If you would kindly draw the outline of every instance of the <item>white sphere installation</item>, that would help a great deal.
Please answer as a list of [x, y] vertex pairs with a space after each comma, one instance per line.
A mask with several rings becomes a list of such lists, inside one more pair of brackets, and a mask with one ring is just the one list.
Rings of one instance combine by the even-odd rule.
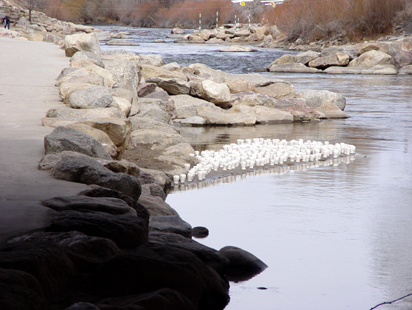
[[316, 163], [346, 156], [354, 155], [356, 150], [356, 146], [343, 143], [330, 144], [328, 141], [322, 142], [308, 140], [304, 143], [303, 139], [289, 141], [276, 139], [272, 139], [254, 138], [255, 139], [238, 139], [237, 144], [233, 143], [223, 146], [221, 150], [217, 151], [206, 150], [201, 152], [197, 151], [190, 155], [197, 158], [199, 163], [192, 168], [186, 163], [185, 168], [187, 174], [174, 175], [173, 180], [175, 186], [181, 184], [205, 180], [208, 174], [212, 172], [216, 173], [220, 170], [225, 173], [236, 172], [242, 173], [246, 170], [260, 169], [277, 165], [281, 166], [288, 164], [293, 165], [303, 163]]

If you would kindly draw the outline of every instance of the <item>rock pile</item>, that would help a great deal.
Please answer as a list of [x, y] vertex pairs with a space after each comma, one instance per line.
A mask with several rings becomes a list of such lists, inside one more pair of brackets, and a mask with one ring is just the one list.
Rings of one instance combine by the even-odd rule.
[[268, 71], [275, 72], [317, 73], [344, 74], [372, 74], [383, 75], [412, 74], [412, 38], [408, 37], [394, 41], [366, 43], [356, 44], [352, 46], [335, 46], [324, 49], [320, 52], [311, 51], [303, 52], [293, 55], [287, 54], [277, 59], [268, 66]]
[[9, 16], [11, 20], [11, 26], [10, 30], [0, 27], [0, 36], [19, 39], [22, 40], [51, 42], [58, 44], [63, 44], [65, 36], [77, 33], [90, 33], [96, 31], [93, 27], [75, 24], [71, 22], [67, 22], [48, 17], [47, 15], [41, 12], [32, 11], [32, 19], [30, 24], [28, 20], [29, 15], [29, 11], [18, 7], [9, 5], [11, 6], [6, 6], [0, 7], [0, 16]]
[[[193, 33], [184, 35], [183, 33], [174, 28], [173, 34], [168, 36], [170, 38], [175, 38], [177, 42], [204, 43], [208, 44], [231, 43], [247, 43], [266, 42], [270, 42], [281, 37], [281, 33], [277, 27], [278, 26], [271, 26], [265, 25], [263, 26], [256, 24], [250, 26], [246, 24], [226, 24], [216, 29], [204, 29], [200, 31], [196, 29]], [[243, 51], [241, 48], [235, 51]]]

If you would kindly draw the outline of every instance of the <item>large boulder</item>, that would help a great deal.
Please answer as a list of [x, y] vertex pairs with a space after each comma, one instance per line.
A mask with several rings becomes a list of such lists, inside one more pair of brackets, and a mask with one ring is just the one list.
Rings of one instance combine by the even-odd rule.
[[240, 78], [238, 79], [231, 80], [226, 83], [232, 95], [233, 94], [240, 93], [250, 91], [255, 91], [255, 85], [251, 82]]
[[92, 158], [84, 156], [68, 156], [60, 160], [54, 167], [52, 171], [53, 176], [57, 179], [61, 179], [69, 181], [87, 184], [94, 184], [119, 191], [127, 195], [136, 200], [139, 199], [141, 192], [141, 186], [137, 178], [124, 173], [115, 173], [105, 167]]
[[359, 54], [363, 54], [366, 53], [370, 51], [379, 51], [388, 54], [391, 50], [390, 45], [386, 43], [382, 42], [369, 42], [365, 43], [355, 44], [353, 47], [358, 50]]
[[91, 86], [91, 87], [75, 91], [69, 97], [70, 107], [77, 109], [88, 109], [103, 108], [107, 107], [112, 103], [113, 99], [111, 92], [105, 87], [101, 86]]
[[106, 133], [100, 130], [84, 124], [77, 123], [73, 123], [66, 126], [66, 127], [74, 129], [81, 131], [86, 134], [93, 137], [95, 139], [100, 142], [105, 149], [110, 155], [114, 159], [117, 155], [117, 147]]
[[351, 46], [332, 46], [327, 48], [326, 48], [321, 51], [320, 56], [323, 57], [331, 56], [336, 54], [339, 53], [345, 54], [349, 56], [349, 60], [351, 60], [356, 58], [360, 55], [359, 54], [358, 50]]
[[178, 79], [174, 78], [170, 79], [171, 78], [165, 78], [153, 77], [151, 78], [147, 78], [146, 81], [148, 83], [153, 83], [164, 90], [170, 95], [174, 95], [189, 94], [190, 88], [190, 83], [185, 80]]
[[149, 117], [153, 119], [154, 120], [168, 124], [170, 122], [171, 118], [171, 117], [167, 111], [166, 104], [163, 100], [159, 99], [151, 98], [143, 97], [145, 98], [139, 98], [139, 103], [140, 109], [139, 113], [134, 116], [137, 117]]
[[138, 85], [141, 79], [141, 68], [136, 62], [123, 59], [116, 59], [108, 61], [104, 59], [105, 68], [109, 71], [116, 77], [116, 81], [120, 83], [125, 80], [129, 81], [132, 85], [133, 89], [133, 93], [136, 93]]
[[174, 126], [161, 122], [151, 119], [153, 118], [145, 117], [141, 117], [135, 116], [130, 118], [130, 120], [132, 127], [132, 132], [135, 131], [149, 129], [160, 131], [164, 133], [177, 134], [179, 134], [179, 132]]
[[74, 83], [64, 83], [60, 85], [59, 89], [59, 93], [60, 97], [63, 102], [64, 103], [69, 105], [70, 103], [69, 98], [72, 93], [76, 91], [91, 87], [92, 85], [93, 84], [85, 83], [76, 83], [72, 82]]
[[323, 71], [315, 68], [308, 67], [301, 63], [286, 63], [288, 64], [272, 65], [268, 68], [270, 72], [276, 72], [295, 73], [319, 73]]
[[346, 105], [346, 101], [345, 97], [338, 93], [325, 90], [313, 90], [307, 89], [302, 91], [298, 94], [300, 95], [306, 100], [306, 104], [311, 107], [314, 108], [320, 107], [324, 101], [329, 101], [343, 111], [345, 109]]
[[251, 91], [247, 91], [245, 92], [237, 93], [231, 95], [231, 100], [230, 102], [233, 106], [238, 105], [245, 105], [253, 107], [254, 106], [261, 106], [270, 107], [274, 108], [276, 106], [276, 102], [277, 100], [270, 96], [266, 94], [258, 93]]
[[92, 137], [78, 130], [70, 128], [62, 127], [58, 127], [50, 134], [45, 136], [44, 140], [45, 152], [46, 154], [53, 153], [59, 153], [65, 151], [73, 151], [77, 152], [93, 157], [101, 158], [106, 159], [111, 159], [110, 155], [104, 148], [101, 143]]
[[190, 224], [181, 219], [179, 215], [171, 215], [167, 216], [151, 216], [149, 223], [149, 231], [153, 231], [178, 234], [182, 236], [188, 238], [192, 237], [191, 231], [192, 233], [192, 228]]
[[282, 82], [278, 82], [262, 87], [258, 87], [256, 88], [256, 92], [263, 94], [265, 94], [276, 99], [285, 99], [292, 98], [295, 96], [295, 92], [294, 88], [290, 83]]
[[113, 100], [110, 106], [114, 107], [122, 111], [125, 116], [129, 116], [131, 111], [132, 105], [131, 101], [121, 97], [113, 96]]
[[65, 53], [67, 57], [72, 57], [76, 52], [81, 51], [89, 52], [93, 53], [97, 55], [101, 55], [101, 51], [99, 41], [96, 33], [88, 34], [81, 33], [81, 34], [66, 35], [65, 40]]
[[125, 119], [117, 118], [108, 117], [102, 118], [92, 119], [81, 121], [81, 123], [92, 127], [100, 130], [106, 133], [117, 147], [117, 158], [120, 159], [123, 153], [127, 147], [130, 137], [131, 131], [131, 124], [130, 119]]
[[91, 197], [80, 195], [70, 196], [56, 197], [42, 201], [41, 204], [56, 211], [63, 211], [70, 210], [82, 212], [102, 212], [114, 215], [126, 214], [131, 215], [137, 216], [136, 210], [129, 206], [126, 202], [122, 200], [117, 198], [107, 197]]
[[320, 53], [313, 51], [304, 51], [306, 52], [301, 52], [296, 55], [298, 62], [303, 64], [306, 65], [311, 61], [319, 57], [320, 55]]
[[391, 62], [392, 57], [389, 55], [383, 52], [374, 50], [370, 50], [370, 51], [363, 53], [362, 55], [355, 59], [350, 62], [348, 66], [351, 67], [358, 67], [371, 68], [377, 65], [389, 65]]
[[172, 97], [174, 101], [176, 110], [176, 118], [181, 119], [190, 117], [198, 115], [197, 114], [197, 109], [199, 106], [203, 106], [208, 107], [214, 109], [218, 109], [213, 103], [197, 98], [187, 95], [178, 95]]
[[287, 112], [272, 108], [261, 106], [253, 106], [253, 111], [256, 117], [256, 123], [261, 124], [287, 123], [291, 123], [293, 122], [293, 118], [292, 114]]
[[190, 94], [201, 98], [211, 102], [220, 107], [225, 108], [230, 107], [229, 100], [230, 102], [230, 91], [227, 85], [222, 83], [217, 83], [211, 80], [205, 80], [199, 83], [191, 83], [191, 87]]
[[309, 62], [309, 66], [314, 68], [323, 69], [327, 68], [331, 66], [346, 66], [349, 62], [349, 56], [345, 54], [341, 53], [337, 53], [331, 55], [317, 58]]
[[237, 247], [231, 246], [227, 246], [220, 249], [218, 253], [229, 260], [229, 265], [227, 269], [225, 274], [228, 279], [235, 282], [247, 280], [260, 273], [268, 267], [267, 265], [258, 258], [249, 252]]
[[412, 53], [400, 50], [401, 51], [397, 51], [393, 57], [394, 60], [397, 66], [401, 68], [402, 67], [407, 66], [412, 64]]
[[169, 78], [175, 78], [183, 80], [187, 80], [186, 76], [182, 73], [177, 71], [170, 71], [160, 67], [158, 67], [151, 65], [147, 65], [143, 64], [142, 67], [142, 77], [145, 79], [152, 77]]
[[348, 118], [349, 116], [335, 105], [329, 101], [325, 99], [319, 107], [315, 107], [314, 110], [318, 111], [326, 115], [325, 116], [325, 117], [331, 119], [335, 119]]
[[[103, 77], [100, 75], [96, 73], [89, 71], [88, 71], [84, 68], [72, 68], [77, 70], [71, 70], [67, 72], [68, 73], [60, 76], [62, 77], [58, 77], [57, 87], [64, 83], [86, 83], [94, 85], [101, 85], [101, 86], [105, 85], [105, 81]], [[103, 69], [99, 67], [99, 68], [103, 70]]]
[[197, 114], [206, 120], [206, 124], [213, 125], [238, 125], [242, 126], [249, 125], [254, 125], [256, 122], [256, 118], [251, 107], [241, 105], [237, 105], [226, 111], [222, 110], [218, 110], [207, 107], [202, 106], [197, 108]]
[[175, 118], [176, 116], [175, 104], [174, 101], [170, 95], [164, 90], [158, 87], [156, 87], [154, 91], [144, 96], [145, 99], [139, 99], [141, 103], [142, 102], [146, 99], [152, 98], [153, 99], [159, 99], [163, 102], [162, 107], [163, 110], [163, 103], [165, 106], [165, 111], [169, 114], [170, 118]]
[[95, 64], [90, 60], [80, 60], [76, 61], [72, 61], [71, 66], [74, 68], [82, 68], [89, 72], [96, 74], [102, 77], [104, 81], [104, 86], [108, 88], [112, 88], [116, 82], [117, 80], [116, 76], [110, 71]]
[[62, 106], [64, 107], [49, 109], [46, 115], [46, 118], [53, 118], [63, 120], [77, 120], [77, 121], [102, 118], [108, 118], [106, 117], [115, 118], [125, 118], [125, 115], [119, 110], [115, 108], [111, 107], [106, 108], [86, 109], [74, 109]]
[[149, 213], [151, 217], [154, 216], [174, 216], [179, 214], [168, 204], [161, 198], [162, 197], [145, 194], [144, 193], [140, 195], [138, 202], [139, 203], [145, 207]]
[[134, 248], [140, 245], [147, 243], [148, 235], [147, 224], [145, 220], [140, 218], [135, 215], [116, 215], [100, 212], [82, 212], [71, 210], [67, 210], [65, 211], [59, 211], [54, 215], [50, 225], [46, 229], [47, 232], [65, 232], [76, 231], [81, 232], [89, 236], [105, 238], [112, 240], [120, 248]]
[[76, 52], [71, 58], [70, 61], [73, 62], [81, 60], [89, 60], [93, 61], [93, 63], [103, 68], [105, 68], [105, 66], [103, 62], [100, 54], [98, 54], [90, 52], [82, 51], [78, 51], [80, 52]]

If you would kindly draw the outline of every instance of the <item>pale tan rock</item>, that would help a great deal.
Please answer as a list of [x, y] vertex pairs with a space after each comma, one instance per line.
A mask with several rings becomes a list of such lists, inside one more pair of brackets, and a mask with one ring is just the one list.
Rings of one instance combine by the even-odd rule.
[[253, 109], [254, 114], [255, 112], [256, 119], [256, 123], [264, 124], [285, 123], [292, 123], [293, 121], [293, 117], [291, 113], [272, 108], [260, 106], [254, 106]]
[[131, 102], [123, 98], [119, 97], [113, 96], [113, 101], [110, 106], [114, 107], [120, 110], [121, 111], [127, 116], [129, 115], [131, 108], [132, 105]]
[[254, 84], [248, 81], [239, 78], [239, 79], [230, 80], [230, 81], [226, 83], [229, 88], [231, 94], [239, 93], [244, 92], [251, 91], [255, 91], [255, 87]]
[[94, 73], [104, 78], [104, 86], [108, 88], [112, 88], [113, 86], [117, 81], [117, 77], [111, 72], [95, 64], [94, 63], [93, 61], [89, 60], [77, 60], [79, 61], [75, 61], [71, 62], [71, 66], [74, 67], [80, 68], [84, 68], [86, 71]]
[[341, 53], [335, 53], [337, 54], [317, 58], [309, 62], [309, 66], [312, 67], [320, 69], [324, 69], [331, 66], [346, 66], [349, 62], [349, 56], [345, 54]]
[[256, 88], [256, 92], [268, 95], [276, 99], [284, 99], [293, 98], [295, 94], [295, 91], [293, 86], [287, 83], [277, 82], [264, 87], [258, 87]]
[[357, 58], [352, 60], [349, 64], [348, 66], [351, 67], [360, 67], [369, 68], [373, 67], [377, 65], [389, 65], [391, 62], [392, 57], [389, 55], [380, 51], [372, 50], [367, 52], [366, 52], [361, 55]]
[[335, 105], [329, 101], [327, 100], [323, 102], [322, 103], [319, 107], [316, 107], [313, 109], [326, 115], [325, 116], [325, 117], [331, 119], [335, 119], [348, 118], [349, 116]]
[[74, 83], [64, 83], [60, 85], [59, 90], [59, 94], [61, 99], [65, 104], [69, 104], [69, 97], [73, 92], [87, 88], [88, 88], [93, 84], [85, 83], [78, 83], [72, 82]]
[[66, 126], [67, 127], [79, 130], [80, 131], [91, 136], [101, 143], [106, 151], [107, 151], [112, 158], [115, 158], [117, 154], [117, 148], [108, 135], [104, 132], [100, 130], [84, 124], [78, 123], [74, 123]]
[[86, 34], [82, 33], [83, 34], [79, 34], [67, 35], [65, 38], [65, 52], [67, 57], [70, 57], [78, 51], [82, 51], [91, 52], [100, 55], [101, 51], [99, 41], [95, 33], [90, 34]]
[[227, 85], [222, 83], [217, 83], [211, 80], [205, 80], [199, 83], [191, 83], [191, 87], [190, 92], [191, 95], [195, 95], [201, 98], [211, 102], [220, 107], [225, 108], [230, 106], [229, 102], [231, 98], [230, 97], [230, 91]]
[[186, 76], [182, 73], [177, 71], [171, 71], [164, 69], [163, 68], [150, 65], [142, 65], [142, 76], [145, 80], [146, 79], [150, 77], [171, 78], [175, 78], [187, 81], [187, 80]]

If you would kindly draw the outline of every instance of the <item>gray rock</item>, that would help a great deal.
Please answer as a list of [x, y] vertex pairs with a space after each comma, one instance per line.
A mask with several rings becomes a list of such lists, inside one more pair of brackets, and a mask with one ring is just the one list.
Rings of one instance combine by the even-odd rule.
[[178, 95], [171, 98], [174, 100], [176, 111], [176, 117], [180, 119], [192, 117], [197, 115], [197, 109], [199, 106], [203, 106], [208, 107], [213, 109], [217, 109], [217, 108], [213, 103], [197, 98], [187, 95]]
[[170, 206], [170, 205], [163, 201], [162, 197], [143, 194], [139, 196], [139, 198], [138, 202], [146, 208], [149, 213], [151, 217], [154, 216], [174, 216], [179, 214]]
[[178, 79], [171, 79], [161, 78], [155, 77], [157, 78], [151, 77], [153, 78], [147, 78], [146, 81], [148, 83], [153, 83], [164, 90], [170, 95], [174, 95], [189, 94], [190, 88], [190, 83], [186, 81]]
[[256, 92], [263, 94], [265, 94], [276, 99], [285, 99], [294, 98], [295, 94], [295, 92], [294, 88], [290, 83], [276, 82], [263, 87], [258, 87], [256, 88]]
[[[151, 92], [143, 97], [146, 98], [158, 99], [162, 100], [165, 105], [166, 111], [172, 119], [176, 117], [176, 113], [174, 100], [172, 98], [167, 92], [162, 89], [158, 87], [156, 87], [155, 91]], [[145, 101], [140, 99], [140, 100], [144, 102]], [[163, 108], [163, 104], [161, 107]]]
[[321, 54], [317, 52], [313, 51], [307, 51], [305, 52], [301, 52], [296, 55], [298, 62], [303, 64], [306, 65], [311, 61], [321, 56]]
[[56, 211], [72, 210], [76, 211], [85, 212], [102, 212], [115, 215], [122, 214], [127, 214], [133, 216], [137, 216], [136, 210], [132, 208], [124, 201], [120, 199], [107, 197], [90, 197], [79, 195], [73, 196], [56, 197], [42, 201], [41, 204]]
[[256, 118], [251, 107], [240, 105], [238, 105], [233, 107], [226, 112], [206, 107], [197, 107], [197, 114], [206, 120], [206, 124], [215, 125], [241, 125], [239, 126], [254, 125], [256, 122]]
[[160, 99], [158, 99], [143, 97], [145, 98], [139, 98], [139, 99], [140, 112], [134, 116], [137, 117], [149, 117], [153, 119], [154, 120], [168, 124], [170, 122], [171, 118], [169, 114], [166, 109], [166, 105], [164, 101]]
[[159, 55], [151, 54], [140, 54], [141, 57], [147, 62], [151, 65], [159, 67], [159, 66], [163, 66], [164, 64], [163, 58]]
[[287, 64], [273, 65], [269, 67], [269, 71], [271, 72], [275, 72], [304, 73], [318, 73], [323, 72], [320, 70], [315, 68], [311, 68], [304, 65], [300, 63], [291, 63]]
[[314, 110], [318, 111], [324, 114], [326, 118], [331, 119], [335, 119], [348, 118], [349, 116], [335, 105], [329, 101], [327, 100], [322, 102], [321, 106], [314, 108]]
[[209, 234], [209, 230], [205, 227], [199, 226], [197, 226], [192, 228], [192, 236], [195, 238], [200, 238], [198, 239], [206, 238]]
[[404, 51], [400, 50], [402, 51], [397, 51], [393, 57], [393, 58], [395, 62], [398, 67], [402, 67], [407, 66], [412, 64], [412, 53]]
[[334, 104], [336, 106], [343, 111], [344, 110], [346, 105], [346, 101], [345, 97], [338, 93], [328, 91], [324, 90], [312, 90], [308, 89], [300, 92], [299, 94], [302, 95], [305, 100], [307, 105], [313, 108], [316, 108], [321, 106], [323, 102], [327, 100]]
[[138, 85], [141, 79], [141, 68], [135, 62], [124, 59], [116, 59], [112, 60], [105, 60], [104, 62], [106, 70], [110, 71], [110, 72], [116, 76], [118, 83], [125, 80], [131, 82], [133, 89], [132, 93], [136, 93]]
[[130, 119], [132, 126], [132, 131], [135, 131], [149, 129], [160, 131], [164, 133], [175, 134], [179, 134], [179, 132], [174, 126], [163, 123], [165, 122], [160, 122], [148, 117], [141, 117], [135, 116], [130, 118]]
[[377, 65], [389, 65], [391, 62], [392, 57], [389, 55], [380, 51], [372, 50], [362, 54], [362, 55], [355, 59], [350, 62], [348, 66], [351, 67], [360, 67], [369, 68], [373, 67]]
[[66, 157], [60, 160], [54, 167], [52, 173], [55, 178], [75, 182], [87, 184], [94, 184], [119, 191], [127, 195], [136, 200], [139, 199], [141, 192], [141, 186], [137, 178], [124, 173], [115, 173], [105, 167], [91, 158], [87, 158], [78, 156], [76, 157]]
[[320, 69], [325, 69], [331, 66], [346, 66], [349, 62], [349, 56], [345, 54], [341, 53], [337, 53], [331, 55], [317, 58], [309, 62], [309, 66], [312, 67]]
[[196, 96], [211, 102], [220, 107], [225, 108], [230, 107], [229, 100], [230, 102], [230, 91], [227, 85], [222, 83], [217, 83], [211, 80], [205, 80], [199, 83], [191, 83], [191, 87], [190, 92], [191, 95]]
[[72, 57], [76, 52], [80, 51], [84, 51], [93, 53], [97, 55], [101, 55], [101, 51], [99, 42], [96, 33], [88, 34], [81, 33], [83, 34], [79, 34], [67, 35], [65, 38], [65, 53], [67, 57]]
[[412, 65], [407, 65], [409, 66], [405, 66], [400, 69], [399, 74], [407, 74], [411, 75], [412, 73]]
[[320, 56], [323, 57], [335, 55], [336, 53], [340, 53], [345, 54], [349, 56], [349, 60], [352, 60], [358, 57], [360, 55], [359, 54], [358, 50], [351, 46], [334, 46], [323, 49], [322, 52], [321, 50]]
[[126, 215], [115, 215], [99, 212], [81, 212], [70, 210], [66, 211], [61, 211], [55, 214], [49, 227], [46, 228], [46, 232], [65, 232], [76, 231], [81, 232], [89, 236], [105, 238], [109, 239], [116, 243], [119, 248], [126, 248], [130, 249], [147, 243], [148, 235], [147, 224], [145, 220], [136, 216]]
[[110, 92], [106, 87], [100, 86], [91, 86], [91, 87], [79, 90], [74, 92], [69, 96], [70, 106], [76, 109], [87, 109], [104, 108], [110, 105], [113, 101], [113, 97]]
[[231, 100], [230, 102], [233, 106], [238, 105], [245, 105], [253, 107], [254, 106], [261, 106], [270, 107], [274, 108], [276, 105], [276, 99], [266, 94], [258, 93], [250, 91], [246, 92], [244, 92], [231, 95]]
[[92, 60], [94, 63], [95, 64], [103, 68], [105, 68], [105, 66], [102, 60], [101, 55], [94, 53], [82, 51], [78, 51], [80, 52], [77, 52], [72, 56], [70, 60], [71, 62], [81, 60]]
[[53, 153], [59, 153], [65, 151], [73, 151], [77, 152], [93, 157], [101, 158], [106, 159], [111, 159], [110, 155], [98, 141], [92, 137], [78, 130], [70, 128], [62, 127], [58, 127], [50, 134], [45, 136], [44, 140], [45, 152], [46, 154]]
[[51, 118], [55, 118], [65, 120], [77, 120], [77, 121], [102, 118], [108, 118], [106, 117], [117, 118], [125, 118], [125, 115], [119, 110], [115, 108], [111, 107], [106, 108], [86, 109], [74, 109], [66, 107], [61, 107], [59, 108], [51, 109], [47, 112], [46, 117]]
[[289, 123], [293, 123], [293, 117], [290, 113], [276, 109], [267, 107], [260, 106], [256, 106], [252, 108], [256, 117], [256, 123], [263, 124]]
[[158, 184], [154, 183], [149, 183], [151, 184], [142, 184], [142, 194], [146, 195], [159, 196], [164, 202], [166, 199], [166, 195], [162, 187]]
[[156, 84], [152, 83], [142, 83], [138, 85], [137, 89], [137, 93], [139, 97], [144, 97], [155, 91], [156, 87]]
[[123, 39], [113, 39], [108, 41], [104, 44], [108, 45], [123, 46], [139, 46], [139, 44], [134, 42]]
[[181, 219], [179, 215], [174, 215], [172, 216], [151, 216], [149, 222], [149, 231], [153, 231], [178, 234], [184, 237], [188, 238], [192, 238], [192, 229], [191, 225]]
[[229, 259], [230, 263], [228, 268], [225, 274], [228, 279], [235, 282], [247, 280], [260, 273], [268, 267], [265, 263], [252, 254], [240, 248], [232, 246], [226, 246], [219, 250], [219, 254]]
[[176, 121], [182, 125], [189, 126], [201, 126], [206, 125], [206, 120], [203, 118], [199, 116], [193, 116], [185, 119], [178, 119], [174, 120]]

